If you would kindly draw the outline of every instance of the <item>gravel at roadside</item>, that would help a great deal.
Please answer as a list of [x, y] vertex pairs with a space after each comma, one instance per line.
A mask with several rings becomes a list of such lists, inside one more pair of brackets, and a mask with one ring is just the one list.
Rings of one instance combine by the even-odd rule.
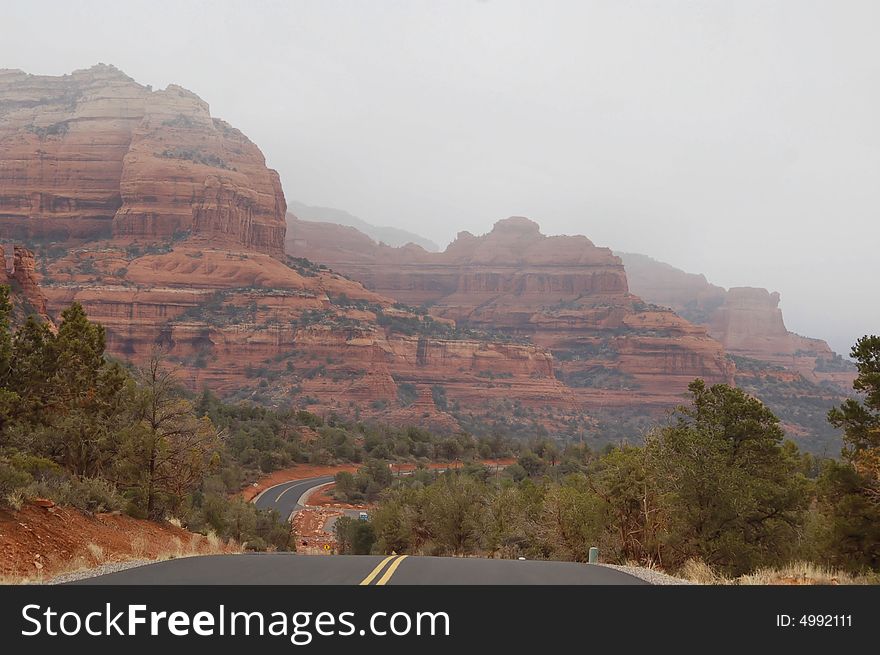
[[646, 568], [630, 566], [607, 564], [601, 564], [601, 565], [627, 573], [646, 581], [654, 585], [692, 585], [696, 583], [683, 579], [674, 577], [661, 572]]
[[83, 580], [101, 575], [125, 570], [149, 564], [155, 563], [155, 560], [138, 559], [119, 562], [110, 562], [94, 568], [85, 569], [57, 576], [46, 581], [45, 584], [54, 585]]

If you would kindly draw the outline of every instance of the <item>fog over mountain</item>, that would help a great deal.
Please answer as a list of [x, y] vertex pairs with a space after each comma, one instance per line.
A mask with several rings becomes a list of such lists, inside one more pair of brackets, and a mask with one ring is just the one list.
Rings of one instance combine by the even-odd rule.
[[327, 207], [321, 207], [311, 206], [288, 198], [288, 211], [301, 220], [335, 223], [356, 228], [378, 242], [382, 242], [392, 246], [402, 246], [413, 242], [429, 251], [438, 251], [438, 245], [430, 240], [408, 231], [399, 228], [375, 226], [343, 210]]
[[780, 293], [789, 329], [823, 338], [844, 354], [858, 335], [880, 331], [880, 310], [873, 284], [879, 279], [880, 133], [880, 45], [876, 38], [880, 4], [871, 1], [691, 3], [553, 2], [265, 2], [256, 7], [246, 2], [115, 2], [86, 0], [75, 3], [4, 2], [4, 36], [0, 43], [0, 66], [56, 76], [100, 62], [112, 63], [140, 82], [162, 88], [172, 82], [197, 91], [222, 116], [249, 136], [279, 172], [287, 198], [315, 206], [342, 208], [371, 224], [408, 230], [445, 246], [461, 229], [483, 235], [499, 218], [521, 214], [539, 221], [545, 234], [585, 234], [598, 245], [649, 255], [722, 286], [761, 286]]

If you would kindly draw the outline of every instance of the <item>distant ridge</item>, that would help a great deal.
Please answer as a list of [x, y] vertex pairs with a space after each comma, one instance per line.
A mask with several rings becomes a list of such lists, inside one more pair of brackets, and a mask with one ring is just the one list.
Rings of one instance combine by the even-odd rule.
[[709, 283], [704, 275], [689, 273], [641, 254], [617, 252], [624, 264], [631, 290], [647, 301], [668, 307], [691, 322], [706, 326], [711, 336], [719, 340], [730, 354], [747, 357], [796, 371], [812, 382], [826, 381], [836, 383], [845, 391], [849, 391], [855, 372], [854, 367], [836, 354], [824, 340], [806, 337], [791, 332], [786, 328], [779, 304], [781, 294], [761, 288], [735, 287], [727, 289]]
[[343, 210], [325, 207], [311, 206], [291, 199], [288, 204], [288, 210], [302, 220], [317, 222], [335, 223], [356, 228], [378, 242], [383, 242], [389, 246], [396, 247], [404, 246], [408, 243], [414, 243], [431, 252], [436, 252], [440, 250], [439, 246], [434, 242], [426, 238], [399, 228], [378, 226], [373, 225]]

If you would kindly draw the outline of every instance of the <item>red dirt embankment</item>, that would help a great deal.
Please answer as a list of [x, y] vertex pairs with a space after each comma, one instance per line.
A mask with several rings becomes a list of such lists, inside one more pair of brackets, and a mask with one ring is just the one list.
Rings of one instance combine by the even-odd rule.
[[311, 507], [330, 507], [340, 509], [362, 509], [368, 506], [360, 504], [343, 503], [335, 499], [332, 494], [336, 484], [329, 484], [318, 489], [308, 497], [308, 505]]
[[182, 529], [171, 524], [138, 519], [121, 514], [102, 514], [88, 515], [72, 507], [26, 505], [19, 511], [0, 510], [0, 582], [14, 582], [20, 580], [46, 580], [64, 573], [93, 567], [110, 562], [118, 562], [136, 559], [162, 559], [187, 555], [223, 552], [238, 552], [238, 547]]

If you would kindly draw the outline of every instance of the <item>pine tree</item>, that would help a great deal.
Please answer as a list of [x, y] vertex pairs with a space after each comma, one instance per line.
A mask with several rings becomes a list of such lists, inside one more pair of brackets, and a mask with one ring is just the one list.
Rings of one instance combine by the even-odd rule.
[[721, 384], [708, 387], [699, 378], [689, 385], [693, 400], [691, 405], [677, 409], [677, 422], [650, 436], [647, 441], [648, 454], [657, 482], [668, 524], [665, 541], [667, 555], [663, 563], [670, 565], [694, 558], [724, 567], [731, 574], [744, 573], [759, 565], [774, 564], [785, 560], [803, 522], [808, 498], [808, 483], [799, 470], [800, 464], [795, 446], [783, 444], [784, 434], [775, 415], [759, 401], [741, 390]]
[[12, 368], [12, 346], [11, 319], [12, 307], [9, 297], [10, 287], [3, 285], [0, 289], [0, 443], [2, 443], [2, 436], [4, 428], [15, 412], [19, 402], [19, 395], [9, 388]]
[[15, 391], [21, 400], [18, 412], [21, 419], [33, 424], [44, 424], [49, 418], [49, 411], [52, 403], [50, 379], [54, 375], [56, 362], [51, 353], [52, 344], [55, 338], [47, 325], [31, 315], [16, 332], [12, 344], [12, 355], [8, 386], [11, 390]]
[[821, 480], [822, 500], [830, 521], [828, 550], [832, 553], [836, 564], [855, 570], [866, 568], [880, 569], [880, 336], [865, 336], [857, 341], [850, 354], [855, 359], [858, 373], [852, 388], [862, 396], [862, 400], [848, 399], [840, 406], [831, 410], [828, 415], [829, 423], [844, 430], [843, 462], [828, 463]]

